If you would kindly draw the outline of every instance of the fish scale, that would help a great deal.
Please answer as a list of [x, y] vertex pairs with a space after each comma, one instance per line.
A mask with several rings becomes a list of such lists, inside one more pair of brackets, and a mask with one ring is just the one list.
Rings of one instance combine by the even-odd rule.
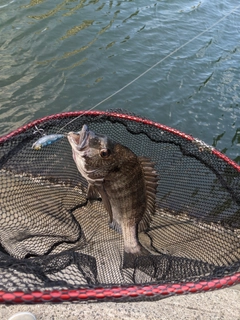
[[133, 169], [129, 172], [129, 170], [124, 170], [124, 164], [120, 171], [116, 174], [112, 173], [106, 178], [104, 183], [106, 187], [107, 193], [111, 199], [111, 203], [114, 203], [118, 207], [121, 212], [121, 217], [124, 218], [125, 216], [129, 219], [131, 218], [135, 220], [135, 223], [138, 223], [141, 219], [145, 211], [147, 198], [144, 196], [145, 188], [145, 183], [142, 169], [136, 156], [131, 166], [129, 164], [125, 164], [129, 166]]

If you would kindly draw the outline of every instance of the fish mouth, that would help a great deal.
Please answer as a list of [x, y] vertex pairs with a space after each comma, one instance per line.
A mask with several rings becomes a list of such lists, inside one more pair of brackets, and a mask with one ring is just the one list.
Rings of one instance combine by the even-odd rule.
[[88, 126], [84, 124], [80, 132], [69, 132], [68, 135], [68, 139], [70, 143], [70, 144], [74, 145], [74, 146], [78, 151], [82, 151], [87, 147], [89, 138], [89, 134], [90, 132]]

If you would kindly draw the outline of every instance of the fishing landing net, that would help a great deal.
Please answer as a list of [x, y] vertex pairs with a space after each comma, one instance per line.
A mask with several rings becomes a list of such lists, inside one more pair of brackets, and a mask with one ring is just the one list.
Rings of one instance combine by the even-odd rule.
[[[96, 300], [128, 301], [132, 299], [139, 300], [154, 298], [158, 299], [175, 294], [202, 292], [240, 283], [240, 167], [221, 153], [197, 139], [165, 126], [121, 111], [85, 111], [58, 114], [40, 119], [18, 129], [0, 139], [0, 303], [48, 302]], [[148, 229], [138, 235], [140, 243], [154, 254], [138, 257], [132, 267], [123, 268], [123, 240], [120, 234], [108, 227], [109, 217], [101, 200], [87, 202], [86, 193], [87, 183], [76, 168], [69, 142], [65, 138], [38, 151], [32, 149], [32, 145], [40, 136], [35, 126], [46, 134], [54, 134], [66, 124], [66, 132], [80, 130], [85, 123], [95, 132], [105, 134], [114, 140], [130, 148], [136, 155], [149, 157], [154, 162], [159, 178], [155, 213]]]

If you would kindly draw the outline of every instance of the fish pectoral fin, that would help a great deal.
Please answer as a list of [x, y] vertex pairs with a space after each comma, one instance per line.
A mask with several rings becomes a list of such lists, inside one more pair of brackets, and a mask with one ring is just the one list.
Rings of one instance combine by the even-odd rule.
[[108, 195], [107, 194], [103, 185], [99, 186], [95, 186], [94, 189], [95, 187], [97, 191], [100, 195], [102, 199], [104, 206], [108, 213], [110, 218], [109, 223], [111, 224], [113, 221], [113, 217], [111, 205], [109, 201]]
[[87, 199], [91, 201], [91, 200], [95, 200], [99, 199], [99, 195], [98, 191], [95, 187], [94, 185], [89, 184], [88, 186], [87, 195]]

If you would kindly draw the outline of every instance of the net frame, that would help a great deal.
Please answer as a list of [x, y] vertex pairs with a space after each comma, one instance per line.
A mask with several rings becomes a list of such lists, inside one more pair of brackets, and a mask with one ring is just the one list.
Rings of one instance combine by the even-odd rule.
[[[0, 290], [0, 303], [32, 303], [53, 302], [90, 301], [88, 300], [103, 301], [123, 301], [151, 299], [159, 299], [170, 296], [211, 291], [231, 286], [240, 283], [240, 272], [237, 272], [232, 275], [214, 279], [208, 281], [190, 282], [170, 283], [147, 285], [141, 284], [118, 286], [109, 286], [89, 288], [83, 288], [67, 290], [57, 290], [33, 291], [29, 292], [17, 291], [11, 292]], [[74, 112], [65, 112], [52, 115], [41, 118], [23, 126], [1, 137], [0, 138], [0, 145], [9, 139], [45, 122], [45, 121], [71, 117], [89, 116], [94, 117], [103, 116], [107, 116], [120, 119], [125, 119], [147, 125], [153, 126], [161, 130], [169, 132], [186, 140], [198, 143], [201, 148], [210, 147], [201, 141], [196, 139], [189, 135], [177, 130], [150, 120], [145, 119], [134, 115], [124, 114], [120, 112], [98, 111], [78, 111]], [[211, 152], [236, 170], [240, 174], [240, 166], [221, 152], [211, 147]]]

